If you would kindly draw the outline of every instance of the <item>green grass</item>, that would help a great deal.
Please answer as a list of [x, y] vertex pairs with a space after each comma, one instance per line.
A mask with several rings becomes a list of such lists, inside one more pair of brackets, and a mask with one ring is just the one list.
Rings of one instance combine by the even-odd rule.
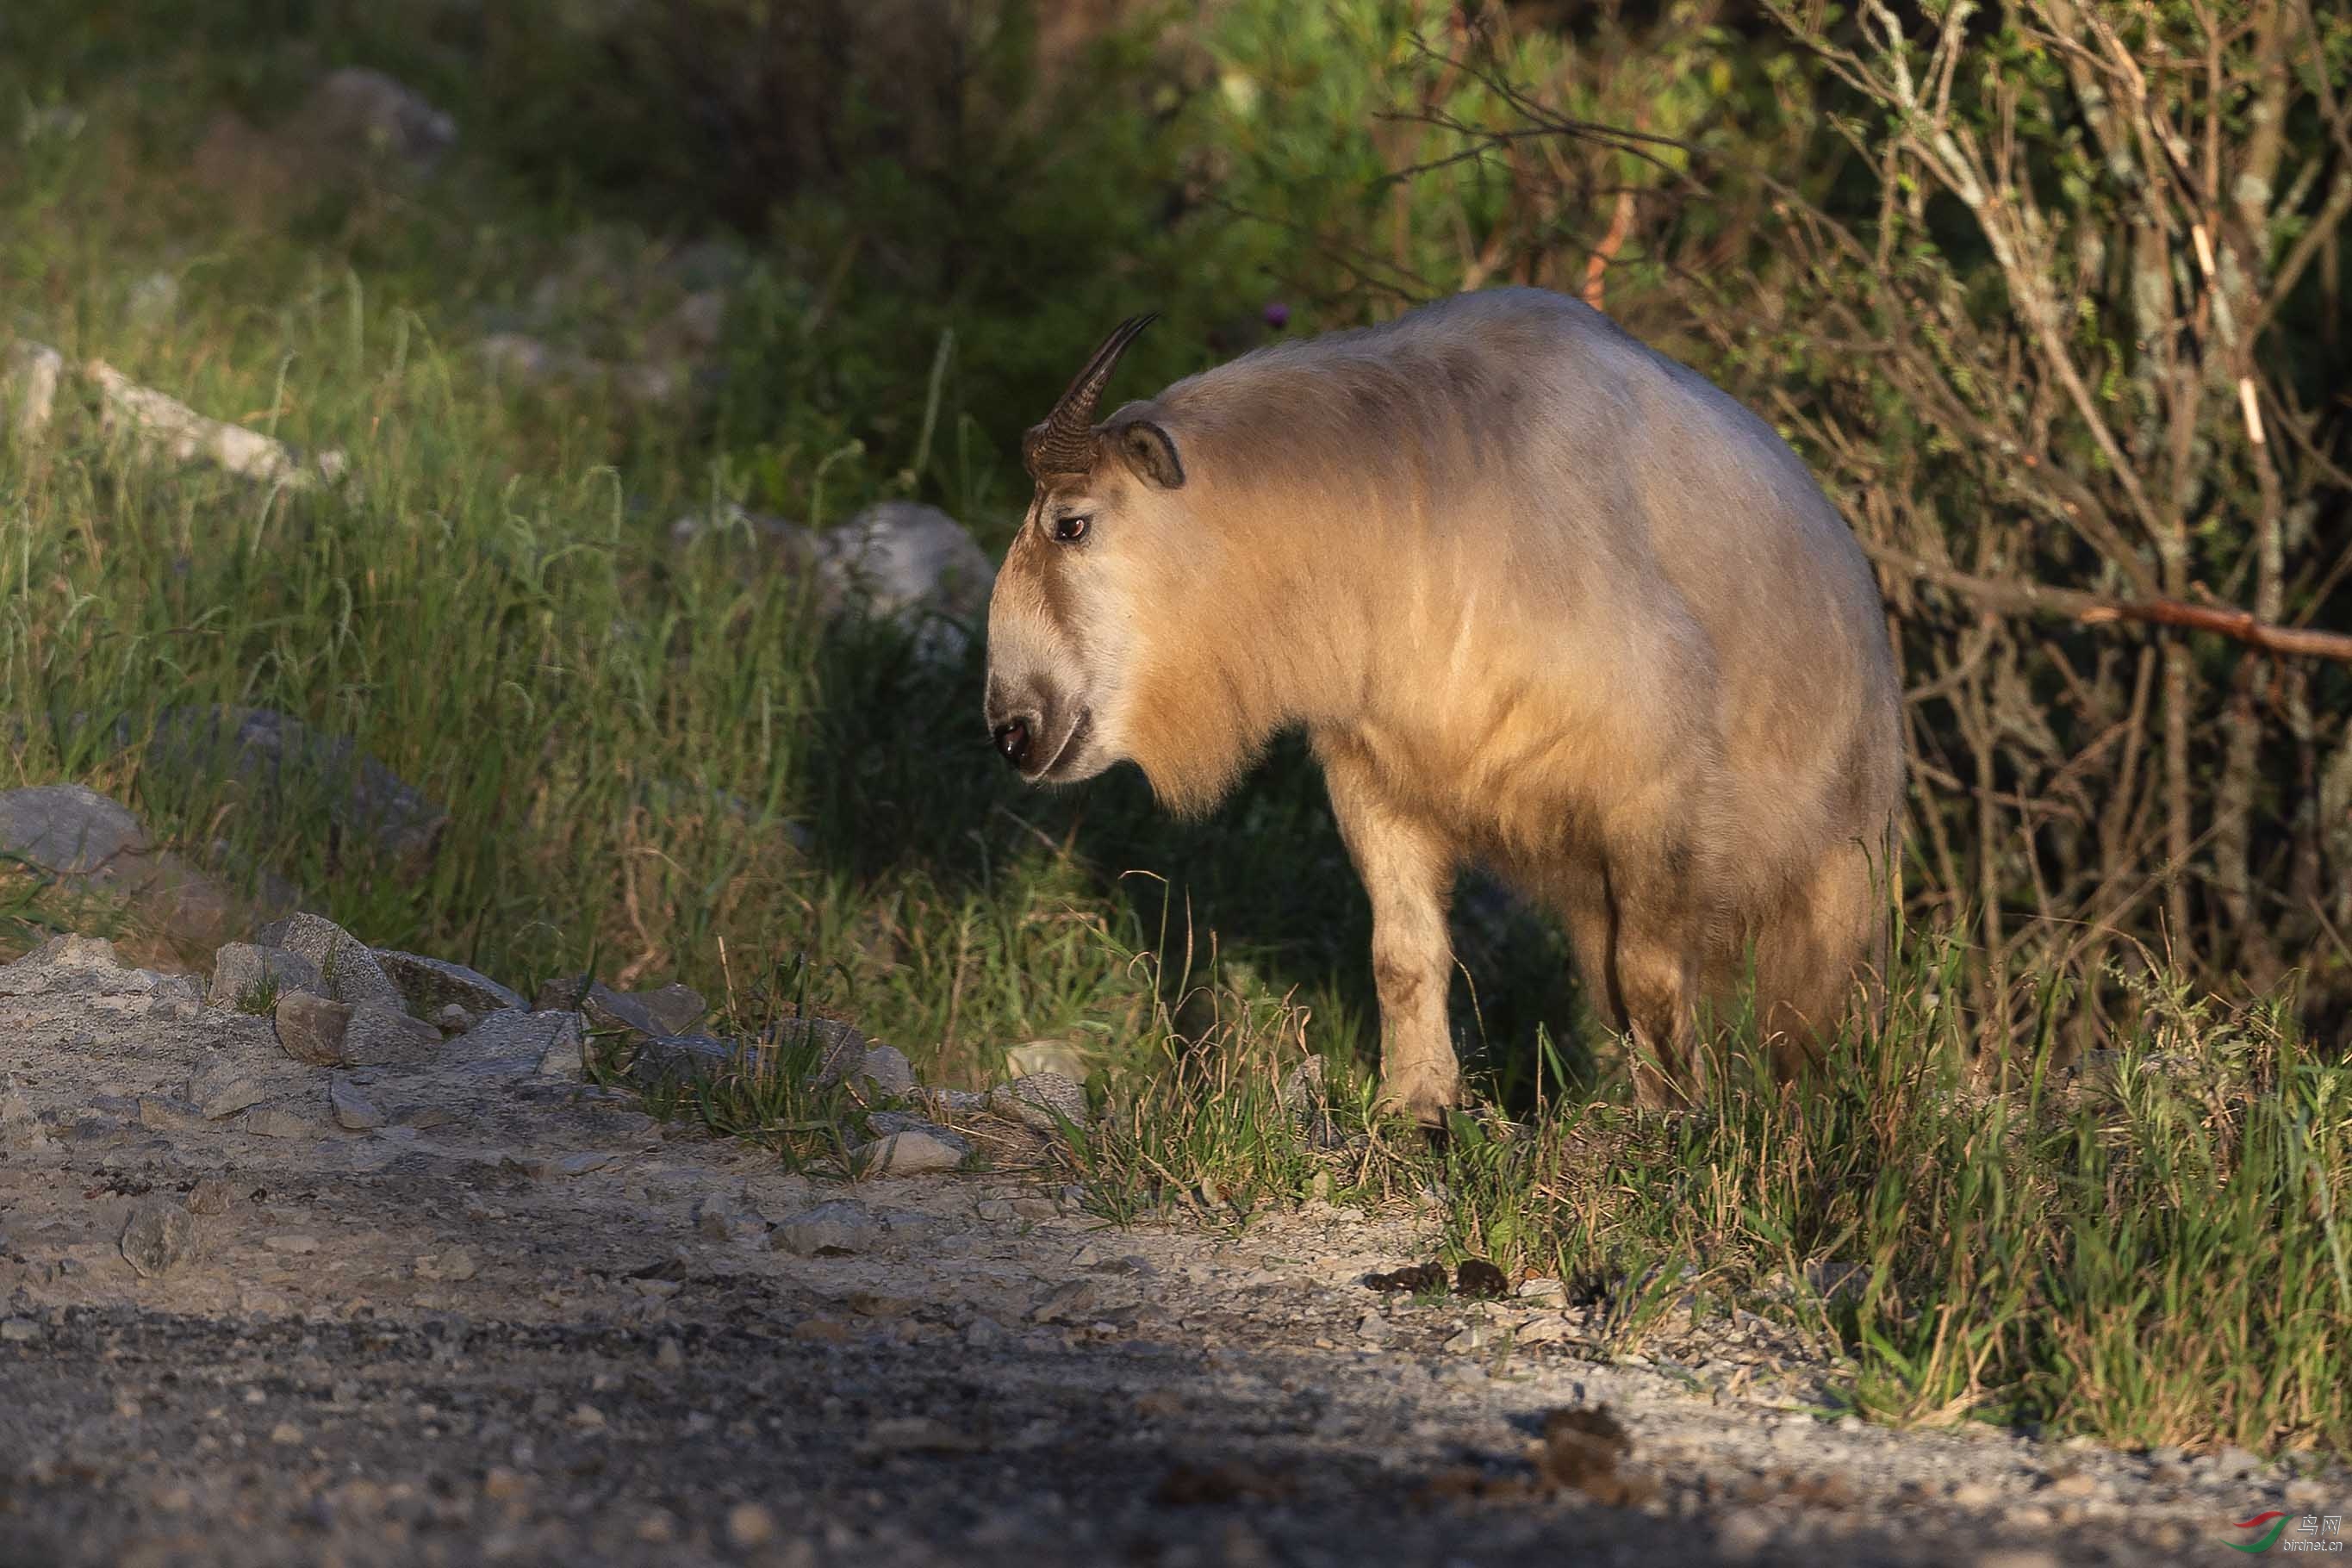
[[[467, 961], [521, 988], [587, 967], [614, 984], [685, 979], [745, 1034], [807, 1009], [835, 1013], [906, 1050], [929, 1083], [985, 1085], [1020, 1042], [1064, 1037], [1089, 1052], [1108, 1127], [1062, 1140], [1063, 1159], [1112, 1219], [1177, 1211], [1224, 1227], [1315, 1196], [1373, 1205], [1439, 1194], [1447, 1252], [1557, 1275], [1609, 1299], [1612, 1344], [1632, 1352], [1685, 1290], [1773, 1315], [1842, 1348], [1843, 1398], [1885, 1421], [2009, 1420], [2131, 1442], [2352, 1449], [2352, 1069], [2306, 1053], [2273, 1002], [2234, 1008], [2146, 984], [2131, 1036], [2080, 1079], [2024, 1060], [2005, 1083], [1973, 1074], [1948, 941], [1915, 939], [1884, 1026], [1857, 1035], [1822, 1082], [1789, 1091], [1734, 1070], [1687, 1116], [1636, 1114], [1610, 1070], [1613, 1047], [1580, 1019], [1556, 932], [1508, 920], [1467, 943], [1455, 1011], [1474, 1038], [1475, 1082], [1518, 1121], [1462, 1120], [1443, 1150], [1370, 1118], [1367, 917], [1309, 765], [1288, 746], [1210, 824], [1167, 823], [1131, 776], [1063, 796], [1024, 793], [1001, 776], [980, 733], [977, 664], [928, 668], [889, 631], [823, 622], [801, 591], [710, 542], [674, 552], [667, 522], [695, 506], [742, 496], [824, 521], [894, 489], [948, 502], [995, 546], [1024, 500], [946, 393], [890, 451], [825, 445], [855, 410], [811, 409], [802, 437], [733, 441], [724, 412], [644, 410], [599, 391], [500, 387], [469, 353], [488, 305], [520, 298], [566, 254], [552, 219], [509, 214], [495, 185], [351, 205], [337, 220], [240, 232], [210, 218], [131, 150], [100, 101], [84, 133], [0, 142], [0, 289], [24, 331], [305, 446], [344, 448], [354, 478], [337, 492], [276, 496], [217, 475], [142, 465], [74, 398], [41, 441], [0, 445], [0, 710], [14, 784], [79, 779], [120, 795], [173, 843], [292, 879], [364, 939]], [[327, 826], [321, 802], [297, 795], [266, 806], [157, 764], [137, 742], [168, 708], [266, 705], [352, 740], [448, 809], [449, 828], [428, 865], [401, 865]], [[664, 1089], [653, 1102], [815, 1167], [838, 1158], [873, 1109], [843, 1089], [811, 1090], [792, 1051], [722, 1081]], [[13, 875], [1, 910], [25, 941], [87, 912]], [[159, 268], [179, 279], [177, 313], [142, 321], [127, 302]], [[766, 312], [815, 309], [790, 278], [750, 290]], [[1801, 1285], [1828, 1265], [1858, 1270], [1859, 1290], [1825, 1297]], [[638, 237], [649, 292], [615, 307], [659, 313], [657, 247]], [[1325, 1074], [1302, 1108], [1290, 1086], [1310, 1057]]]

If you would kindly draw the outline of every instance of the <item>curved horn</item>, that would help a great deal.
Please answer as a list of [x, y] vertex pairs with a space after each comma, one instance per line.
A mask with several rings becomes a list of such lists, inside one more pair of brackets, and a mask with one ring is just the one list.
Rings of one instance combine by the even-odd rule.
[[1157, 312], [1149, 312], [1126, 319], [1101, 344], [1069, 385], [1045, 421], [1031, 428], [1024, 440], [1024, 458], [1034, 479], [1084, 473], [1091, 469], [1094, 455], [1092, 430], [1096, 403], [1124, 353], [1139, 334], [1157, 318]]

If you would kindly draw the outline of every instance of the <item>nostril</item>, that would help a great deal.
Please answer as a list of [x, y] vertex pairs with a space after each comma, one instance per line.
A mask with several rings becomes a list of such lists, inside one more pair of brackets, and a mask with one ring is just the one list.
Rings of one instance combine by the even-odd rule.
[[1031, 742], [1031, 732], [1026, 720], [1013, 719], [998, 727], [994, 733], [996, 748], [1007, 763], [1018, 767], [1024, 763]]

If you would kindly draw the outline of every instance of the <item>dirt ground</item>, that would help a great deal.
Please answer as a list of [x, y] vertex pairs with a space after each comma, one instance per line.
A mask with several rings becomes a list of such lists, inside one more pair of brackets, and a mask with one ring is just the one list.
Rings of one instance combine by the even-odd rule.
[[1062, 1191], [1015, 1177], [946, 1174], [814, 1184], [751, 1150], [661, 1124], [547, 1061], [540, 1035], [483, 1030], [408, 1066], [328, 1070], [292, 1060], [268, 1020], [200, 1004], [195, 988], [79, 952], [0, 969], [0, 1563], [759, 1563], [1194, 1564], [1696, 1563], [2054, 1564], [2219, 1561], [2231, 1522], [2271, 1509], [2340, 1516], [2352, 1482], [2225, 1456], [2126, 1455], [1994, 1433], [1900, 1433], [1820, 1418], [1798, 1403], [1816, 1374], [1754, 1324], [1685, 1364], [1597, 1365], [1557, 1297], [1422, 1303], [1367, 1289], [1363, 1276], [1428, 1257], [1425, 1221], [1371, 1219], [1321, 1205], [1229, 1231], [1105, 1226]]

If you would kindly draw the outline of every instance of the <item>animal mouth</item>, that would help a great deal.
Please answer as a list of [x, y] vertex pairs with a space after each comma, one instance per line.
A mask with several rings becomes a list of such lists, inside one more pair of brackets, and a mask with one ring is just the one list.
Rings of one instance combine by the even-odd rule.
[[1091, 708], [1081, 710], [1051, 759], [1029, 775], [1031, 782], [1050, 782], [1065, 762], [1074, 760], [1081, 754], [1084, 742], [1090, 736], [1093, 717]]

